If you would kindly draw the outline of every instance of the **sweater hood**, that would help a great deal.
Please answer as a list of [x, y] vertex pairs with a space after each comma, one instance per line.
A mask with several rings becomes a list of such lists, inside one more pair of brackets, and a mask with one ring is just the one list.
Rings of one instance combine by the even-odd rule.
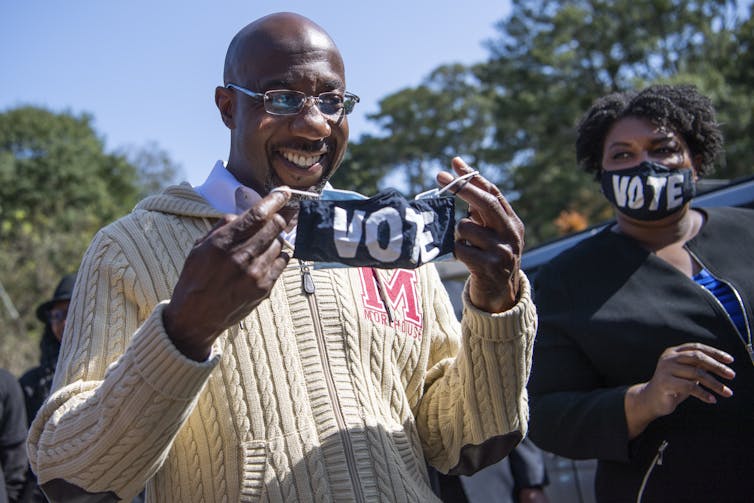
[[170, 214], [185, 216], [204, 218], [220, 218], [224, 214], [211, 206], [208, 201], [192, 188], [190, 184], [186, 182], [182, 182], [181, 184], [168, 187], [161, 193], [149, 196], [142, 200], [136, 205], [135, 210], [157, 211]]

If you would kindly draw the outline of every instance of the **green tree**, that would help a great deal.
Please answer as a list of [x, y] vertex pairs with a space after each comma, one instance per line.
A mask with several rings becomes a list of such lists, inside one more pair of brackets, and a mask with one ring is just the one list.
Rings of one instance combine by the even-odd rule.
[[726, 144], [726, 154], [724, 166], [719, 169], [716, 176], [723, 178], [733, 178], [754, 174], [754, 85], [754, 8], [754, 3], [750, 3], [747, 17], [735, 27], [721, 33], [716, 42], [705, 46], [705, 55], [700, 58], [691, 59], [687, 73], [698, 76], [701, 81], [697, 84], [709, 92], [718, 111], [718, 119], [722, 126]]
[[[49, 296], [62, 275], [75, 270], [88, 243], [99, 228], [129, 211], [145, 191], [153, 189], [158, 181], [166, 181], [171, 175], [160, 176], [159, 165], [173, 165], [159, 156], [160, 151], [155, 147], [134, 151], [133, 157], [140, 165], [130, 162], [124, 154], [106, 152], [103, 141], [94, 130], [91, 115], [75, 115], [69, 112], [57, 113], [38, 107], [24, 106], [0, 113], [0, 282], [5, 295], [0, 306], [0, 321], [4, 328], [0, 352], [0, 365], [20, 371], [19, 365], [25, 365], [36, 350], [34, 341], [41, 329], [34, 316], [34, 311], [39, 302]], [[153, 178], [140, 179], [145, 171], [153, 173]], [[149, 161], [148, 154], [154, 154], [155, 158]], [[13, 320], [14, 309], [19, 315]]]
[[491, 98], [480, 91], [475, 69], [456, 64], [438, 67], [416, 88], [407, 88], [383, 98], [379, 103], [380, 111], [368, 117], [380, 127], [380, 135], [364, 135], [352, 146], [344, 172], [336, 181], [348, 181], [360, 189], [371, 189], [357, 185], [358, 177], [368, 180], [372, 186], [383, 176], [382, 185], [391, 182], [407, 193], [414, 194], [435, 186], [434, 176], [440, 170], [448, 170], [451, 157], [462, 155], [471, 164], [477, 166], [482, 160], [479, 154], [489, 142], [492, 133]]
[[121, 149], [117, 152], [125, 157], [130, 165], [136, 167], [138, 195], [138, 199], [157, 193], [169, 185], [173, 184], [183, 177], [183, 172], [180, 166], [171, 159], [168, 153], [155, 142], [149, 142], [144, 146]]

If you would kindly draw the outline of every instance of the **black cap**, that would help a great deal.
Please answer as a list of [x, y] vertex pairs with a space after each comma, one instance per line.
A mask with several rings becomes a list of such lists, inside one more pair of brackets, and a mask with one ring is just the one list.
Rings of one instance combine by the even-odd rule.
[[73, 274], [69, 274], [63, 277], [56, 288], [52, 298], [49, 300], [39, 305], [36, 310], [36, 315], [39, 320], [43, 322], [48, 322], [48, 314], [53, 305], [57, 302], [71, 299], [76, 277], [76, 273]]

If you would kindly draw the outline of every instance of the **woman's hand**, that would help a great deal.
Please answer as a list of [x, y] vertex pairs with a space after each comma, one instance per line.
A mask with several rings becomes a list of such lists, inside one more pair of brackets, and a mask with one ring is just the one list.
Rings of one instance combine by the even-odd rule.
[[732, 396], [733, 391], [715, 377], [731, 380], [736, 373], [726, 365], [734, 361], [732, 356], [715, 348], [699, 343], [688, 343], [666, 349], [659, 358], [654, 374], [650, 381], [631, 386], [625, 396], [624, 403], [628, 427], [629, 439], [635, 438], [656, 418], [671, 414], [681, 402], [692, 396], [706, 403], [715, 404], [717, 400], [715, 394], [726, 398]]

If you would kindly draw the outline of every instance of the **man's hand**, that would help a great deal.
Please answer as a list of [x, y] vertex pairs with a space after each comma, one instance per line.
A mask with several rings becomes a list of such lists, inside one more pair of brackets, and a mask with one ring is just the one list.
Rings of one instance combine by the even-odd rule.
[[288, 223], [279, 213], [291, 197], [288, 191], [277, 191], [268, 195], [247, 211], [239, 216], [227, 215], [204, 237], [196, 243], [187, 258], [169, 304], [163, 312], [163, 322], [168, 335], [179, 350], [188, 357], [197, 361], [203, 361], [209, 356], [212, 343], [225, 329], [241, 320], [264, 299], [268, 296], [275, 282], [290, 260], [290, 255], [283, 252], [280, 233]]
[[[471, 274], [469, 292], [471, 301], [477, 308], [492, 313], [502, 312], [514, 306], [518, 299], [520, 279], [519, 275], [521, 255], [524, 245], [524, 226], [507, 201], [496, 186], [478, 174], [465, 182], [459, 182], [460, 190], [454, 187], [448, 190], [459, 196], [469, 204], [469, 216], [458, 221], [456, 229], [455, 256], [466, 265]], [[450, 164], [459, 176], [474, 171], [461, 158], [455, 157]], [[437, 177], [438, 184], [445, 186], [453, 180], [453, 176], [447, 172], [440, 172]]]
[[628, 389], [624, 399], [625, 411], [630, 439], [635, 438], [656, 418], [671, 414], [681, 402], [692, 396], [708, 404], [714, 404], [718, 401], [713, 393], [726, 398], [732, 396], [732, 390], [717, 380], [717, 377], [728, 380], [734, 377], [735, 373], [727, 364], [733, 363], [733, 357], [727, 353], [710, 346], [699, 343], [688, 343], [666, 349], [659, 358], [654, 374], [650, 381], [634, 385]]

